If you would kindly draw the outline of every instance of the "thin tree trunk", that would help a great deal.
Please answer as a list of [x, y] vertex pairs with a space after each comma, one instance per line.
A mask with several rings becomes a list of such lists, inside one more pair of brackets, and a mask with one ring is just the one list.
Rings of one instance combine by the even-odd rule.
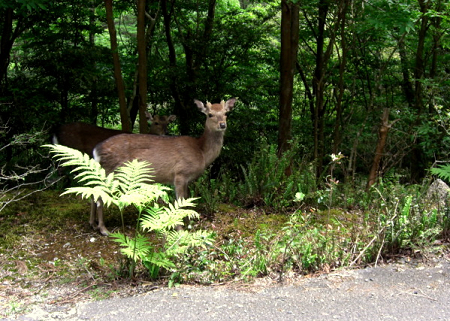
[[424, 50], [427, 31], [429, 27], [428, 23], [429, 19], [427, 15], [429, 3], [425, 0], [419, 0], [420, 10], [422, 14], [417, 47], [416, 56], [416, 61], [414, 73], [415, 81], [415, 94], [414, 96], [416, 109], [419, 115], [423, 110], [423, 93], [422, 82], [425, 71]]
[[280, 99], [279, 122], [278, 149], [278, 155], [280, 156], [290, 148], [290, 141], [292, 137], [291, 127], [292, 119], [292, 111], [293, 91], [294, 75], [297, 58], [299, 35], [299, 8], [298, 4], [293, 3], [288, 0], [283, 0], [281, 4], [282, 8], [281, 33], [281, 48], [280, 71]]
[[[427, 33], [430, 26], [428, 13], [430, 8], [430, 2], [425, 0], [418, 0], [420, 11], [422, 15], [420, 21], [420, 27], [418, 34], [416, 56], [415, 55], [416, 60], [414, 70], [415, 85], [414, 92], [414, 103], [417, 114], [416, 122], [417, 126], [421, 121], [421, 115], [424, 111], [423, 86], [423, 81], [425, 77], [426, 64], [425, 61], [425, 45]], [[411, 182], [418, 183], [425, 174], [425, 171], [423, 157], [423, 150], [419, 147], [421, 140], [419, 136], [411, 153], [411, 161], [410, 168]]]
[[0, 83], [5, 79], [9, 63], [10, 53], [14, 42], [13, 29], [12, 30], [13, 24], [13, 9], [11, 8], [6, 9], [6, 14], [4, 19], [4, 23], [2, 27], [2, 35], [0, 41]]
[[164, 29], [168, 48], [169, 68], [170, 81], [169, 85], [174, 101], [174, 109], [180, 124], [180, 134], [187, 134], [187, 122], [186, 118], [184, 104], [178, 89], [178, 83], [176, 71], [177, 67], [177, 58], [175, 48], [172, 37], [171, 32], [171, 25], [173, 10], [169, 11], [167, 4], [168, 1], [161, 1], [161, 10], [163, 17]]
[[[339, 78], [338, 83], [336, 87], [337, 94], [336, 95], [336, 119], [334, 129], [333, 138], [333, 147], [332, 152], [337, 155], [339, 147], [341, 141], [341, 132], [342, 120], [343, 106], [342, 102], [345, 88], [344, 79], [345, 70], [347, 61], [347, 45], [345, 32], [346, 24], [345, 14], [344, 14], [340, 24], [340, 28], [341, 46], [342, 54], [339, 58]], [[336, 51], [339, 57], [339, 50]]]
[[119, 58], [117, 40], [115, 27], [113, 17], [112, 0], [105, 0], [106, 15], [109, 33], [110, 35], [111, 49], [113, 58], [114, 70], [114, 77], [115, 77], [118, 94], [122, 127], [122, 130], [126, 132], [131, 132], [131, 128], [127, 107], [125, 95], [125, 88], [121, 70], [120, 62]]
[[[97, 88], [98, 82], [97, 77], [92, 81], [92, 86], [91, 90], [89, 94], [89, 98], [91, 103], [90, 118], [90, 122], [93, 124], [97, 124], [98, 110], [98, 95]], [[95, 23], [94, 14], [92, 13], [89, 18], [89, 25], [90, 29], [89, 34], [89, 43], [92, 48], [96, 47], [95, 46], [95, 38], [94, 27]], [[93, 13], [94, 13], [96, 6], [95, 1], [91, 1], [91, 9]], [[96, 64], [94, 61], [92, 65], [93, 70], [97, 69], [96, 68]]]
[[147, 61], [146, 46], [145, 23], [145, 18], [146, 0], [139, 0], [137, 8], [138, 16], [137, 38], [138, 52], [138, 58], [139, 66], [138, 64], [139, 92], [139, 133], [148, 133], [148, 124], [147, 119], [145, 114], [147, 107]]
[[[314, 156], [316, 164], [316, 178], [321, 177], [323, 170], [323, 164], [325, 152], [324, 129], [325, 124], [324, 120], [326, 108], [325, 92], [327, 81], [327, 64], [331, 57], [338, 30], [345, 16], [348, 4], [348, 0], [340, 0], [337, 4], [333, 26], [332, 28], [326, 28], [326, 22], [331, 2], [327, 0], [319, 0], [318, 7], [318, 28], [316, 42], [317, 49], [316, 56], [316, 64], [312, 84], [315, 100], [313, 116], [314, 132], [313, 130], [314, 142]], [[327, 34], [327, 42], [325, 40]]]
[[402, 73], [403, 77], [402, 86], [406, 101], [407, 101], [409, 106], [413, 108], [414, 102], [414, 92], [409, 73], [408, 62], [407, 58], [405, 44], [403, 36], [402, 38], [398, 40], [398, 44], [400, 60], [402, 69]]
[[377, 181], [378, 177], [378, 171], [382, 157], [383, 157], [383, 152], [385, 148], [389, 130], [393, 124], [389, 124], [389, 115], [390, 109], [388, 108], [383, 109], [382, 122], [379, 132], [379, 137], [372, 166], [369, 174], [368, 181], [366, 187], [367, 192], [373, 184]]

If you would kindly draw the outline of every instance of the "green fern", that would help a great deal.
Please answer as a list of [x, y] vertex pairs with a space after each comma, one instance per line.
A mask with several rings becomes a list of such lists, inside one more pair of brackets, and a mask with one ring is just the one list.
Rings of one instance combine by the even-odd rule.
[[192, 198], [186, 200], [182, 199], [174, 201], [173, 205], [169, 203], [167, 207], [163, 208], [148, 208], [147, 211], [148, 215], [143, 216], [141, 225], [143, 230], [161, 230], [172, 229], [178, 226], [183, 224], [183, 219], [186, 217], [190, 219], [198, 218], [199, 214], [193, 210], [189, 209], [186, 209], [186, 207], [192, 207], [196, 205], [192, 202], [196, 199]]
[[444, 180], [450, 181], [450, 164], [446, 164], [448, 165], [444, 165], [434, 168], [431, 169], [431, 173], [438, 176], [440, 178]]
[[121, 244], [122, 248], [120, 249], [121, 253], [130, 258], [134, 260], [138, 258], [147, 256], [151, 250], [152, 246], [146, 237], [138, 233], [136, 235], [133, 239], [119, 232], [115, 232], [110, 235], [113, 239], [117, 243]]
[[140, 162], [136, 160], [126, 163], [120, 167], [113, 173], [106, 175], [105, 171], [98, 162], [77, 150], [61, 145], [44, 145], [44, 147], [50, 148], [50, 152], [60, 161], [62, 166], [76, 166], [72, 171], [78, 173], [74, 178], [86, 186], [74, 187], [69, 188], [61, 195], [70, 194], [80, 195], [85, 199], [93, 197], [96, 202], [100, 196], [107, 207], [113, 204], [117, 206], [121, 209], [133, 204], [138, 207], [151, 202], [159, 198], [167, 199], [167, 194], [165, 191], [169, 189], [158, 184], [148, 184], [152, 182], [151, 171], [147, 162]]
[[[75, 166], [76, 179], [85, 186], [68, 188], [63, 194], [73, 193], [86, 198], [92, 197], [96, 200], [101, 197], [106, 207], [113, 204], [119, 207], [122, 215], [125, 207], [133, 204], [139, 212], [135, 237], [130, 237], [118, 232], [111, 234], [112, 239], [121, 245], [121, 253], [131, 259], [130, 276], [133, 275], [136, 264], [140, 262], [147, 268], [152, 278], [158, 277], [161, 268], [168, 270], [176, 268], [175, 260], [177, 255], [187, 253], [189, 248], [210, 245], [213, 241], [211, 234], [204, 231], [174, 231], [176, 227], [183, 224], [183, 218], [195, 219], [199, 217], [198, 213], [191, 209], [194, 205], [194, 199], [180, 200], [176, 201], [172, 204], [168, 203], [167, 188], [158, 184], [149, 184], [152, 180], [151, 172], [149, 163], [135, 160], [126, 163], [107, 176], [99, 163], [79, 151], [60, 145], [44, 145], [60, 161], [62, 166]], [[138, 231], [153, 232], [159, 237], [162, 245], [156, 246], [149, 242], [145, 236]], [[167, 207], [161, 207], [156, 203], [156, 199], [161, 199], [167, 203]], [[141, 216], [143, 212], [147, 214]]]

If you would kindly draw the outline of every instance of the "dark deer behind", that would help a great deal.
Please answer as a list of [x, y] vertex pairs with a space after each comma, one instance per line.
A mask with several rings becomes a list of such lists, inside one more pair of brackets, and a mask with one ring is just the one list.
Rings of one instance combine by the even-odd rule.
[[[123, 134], [124, 132], [120, 130], [116, 130], [99, 127], [94, 125], [81, 122], [60, 125], [53, 135], [53, 144], [60, 144], [80, 151], [88, 154], [92, 157], [93, 156], [92, 151], [97, 144], [115, 135]], [[153, 117], [147, 113], [147, 119], [152, 121], [149, 131], [149, 134], [158, 135], [163, 135], [167, 134], [167, 127], [170, 122], [176, 119], [176, 115], [162, 116], [157, 115]]]
[[175, 120], [176, 120], [176, 116], [174, 115], [164, 116], [166, 115], [156, 115], [153, 117], [150, 113], [146, 112], [146, 116], [148, 121], [151, 121], [151, 125], [149, 129], [149, 134], [158, 135], [167, 135], [167, 128], [169, 124], [170, 123]]
[[[227, 127], [226, 118], [226, 113], [232, 110], [237, 98], [233, 98], [227, 101], [223, 101], [219, 104], [212, 104], [207, 101], [206, 106], [201, 102], [195, 99], [196, 106], [207, 116], [203, 135], [198, 138], [186, 136], [159, 136], [122, 134], [110, 138], [97, 145], [94, 150], [94, 158], [100, 163], [108, 174], [126, 162], [135, 159], [146, 161], [151, 164], [153, 180], [158, 183], [174, 185], [177, 198], [188, 198], [188, 184], [200, 176], [204, 171], [220, 154], [223, 144], [224, 134]], [[100, 200], [97, 212], [98, 227], [103, 235], [108, 233], [103, 221], [102, 205]], [[93, 222], [95, 213], [91, 211], [91, 225]]]

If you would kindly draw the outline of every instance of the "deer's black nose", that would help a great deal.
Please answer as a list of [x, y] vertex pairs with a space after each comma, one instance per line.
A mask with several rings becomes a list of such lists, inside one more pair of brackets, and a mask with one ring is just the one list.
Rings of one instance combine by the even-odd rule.
[[222, 122], [221, 122], [219, 126], [220, 126], [220, 129], [226, 129], [226, 123]]

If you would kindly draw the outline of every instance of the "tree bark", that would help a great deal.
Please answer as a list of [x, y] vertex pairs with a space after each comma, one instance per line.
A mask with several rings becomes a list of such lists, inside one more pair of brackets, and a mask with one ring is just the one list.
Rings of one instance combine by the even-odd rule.
[[[426, 63], [425, 58], [425, 45], [427, 33], [430, 26], [429, 22], [430, 20], [429, 16], [427, 15], [429, 11], [431, 3], [425, 0], [418, 0], [421, 14], [420, 27], [418, 32], [417, 47], [415, 58], [416, 58], [414, 69], [415, 86], [414, 91], [414, 104], [417, 114], [416, 122], [418, 125], [421, 121], [421, 115], [424, 111], [424, 102], [423, 81], [425, 78]], [[420, 146], [421, 139], [419, 136], [411, 154], [411, 161], [410, 170], [411, 176], [410, 181], [417, 184], [425, 174], [425, 170], [423, 158], [424, 154]]]
[[4, 21], [2, 29], [2, 36], [0, 40], [0, 83], [5, 79], [8, 67], [11, 48], [14, 41], [12, 29], [13, 21], [13, 9], [11, 8], [6, 9], [6, 14], [4, 18]]
[[299, 8], [298, 4], [286, 0], [282, 0], [281, 41], [280, 74], [280, 97], [279, 120], [278, 149], [278, 155], [280, 156], [286, 151], [290, 149], [290, 141], [292, 137], [292, 109], [293, 93], [294, 75], [297, 59], [299, 36]]
[[10, 56], [13, 45], [16, 39], [26, 30], [32, 26], [32, 23], [30, 19], [24, 18], [21, 14], [17, 17], [15, 13], [13, 8], [7, 8], [6, 13], [2, 20], [3, 24], [0, 28], [2, 31], [0, 39], [0, 85], [5, 79], [6, 81], [8, 66], [9, 66]]
[[139, 133], [147, 133], [149, 132], [147, 119], [145, 114], [147, 107], [147, 62], [146, 45], [145, 24], [145, 20], [146, 0], [138, 0], [137, 11], [138, 15], [137, 32], [138, 60], [139, 95], [138, 103], [139, 101]]
[[110, 35], [111, 48], [113, 60], [114, 68], [114, 77], [115, 77], [118, 94], [120, 110], [120, 114], [122, 126], [122, 130], [126, 132], [131, 132], [131, 126], [126, 104], [125, 91], [124, 81], [123, 81], [118, 50], [117, 40], [115, 27], [113, 17], [112, 0], [105, 0], [106, 15], [109, 33]]
[[344, 14], [340, 23], [340, 35], [341, 47], [342, 55], [339, 54], [339, 50], [337, 50], [337, 54], [339, 58], [339, 77], [338, 82], [336, 88], [336, 118], [333, 135], [333, 144], [332, 153], [337, 154], [341, 141], [341, 128], [343, 125], [342, 117], [343, 111], [343, 102], [342, 104], [345, 88], [344, 75], [345, 75], [347, 60], [348, 49], [346, 39], [346, 23], [345, 14]]
[[[321, 176], [323, 169], [324, 145], [324, 116], [326, 107], [324, 97], [325, 85], [326, 81], [325, 76], [325, 67], [328, 60], [326, 54], [324, 53], [325, 39], [325, 30], [326, 20], [329, 8], [329, 2], [326, 0], [320, 0], [318, 6], [318, 27], [316, 43], [317, 47], [316, 58], [316, 65], [312, 82], [313, 92], [315, 99], [314, 110], [312, 114], [314, 127], [313, 129], [314, 149], [314, 157], [316, 164], [316, 179]], [[329, 46], [333, 47], [334, 38], [330, 38]]]
[[410, 107], [413, 107], [414, 103], [414, 92], [409, 73], [408, 63], [405, 45], [404, 39], [402, 36], [402, 38], [398, 40], [398, 44], [400, 60], [401, 64], [403, 80], [402, 82], [402, 86], [406, 101]]
[[169, 67], [170, 85], [169, 85], [172, 95], [174, 99], [174, 110], [177, 115], [180, 125], [180, 134], [187, 134], [186, 129], [184, 110], [185, 110], [183, 100], [178, 90], [178, 83], [176, 71], [177, 69], [177, 58], [172, 36], [171, 31], [171, 25], [173, 10], [169, 11], [167, 4], [168, 1], [161, 1], [161, 10], [163, 18], [164, 28], [168, 49]]
[[382, 157], [383, 157], [383, 152], [385, 148], [388, 135], [388, 133], [393, 124], [389, 124], [389, 115], [390, 109], [388, 108], [383, 109], [382, 122], [379, 132], [379, 137], [372, 166], [369, 174], [368, 181], [366, 187], [366, 191], [368, 191], [372, 185], [376, 182], [379, 176], [378, 171]]
[[415, 107], [419, 115], [423, 110], [423, 94], [422, 81], [424, 76], [425, 70], [424, 52], [426, 36], [429, 25], [429, 19], [426, 13], [428, 12], [429, 6], [428, 1], [424, 0], [418, 0], [419, 4], [421, 13], [422, 13], [420, 29], [419, 30], [419, 35], [416, 54], [416, 60], [414, 73], [415, 83], [415, 94], [414, 92]]

